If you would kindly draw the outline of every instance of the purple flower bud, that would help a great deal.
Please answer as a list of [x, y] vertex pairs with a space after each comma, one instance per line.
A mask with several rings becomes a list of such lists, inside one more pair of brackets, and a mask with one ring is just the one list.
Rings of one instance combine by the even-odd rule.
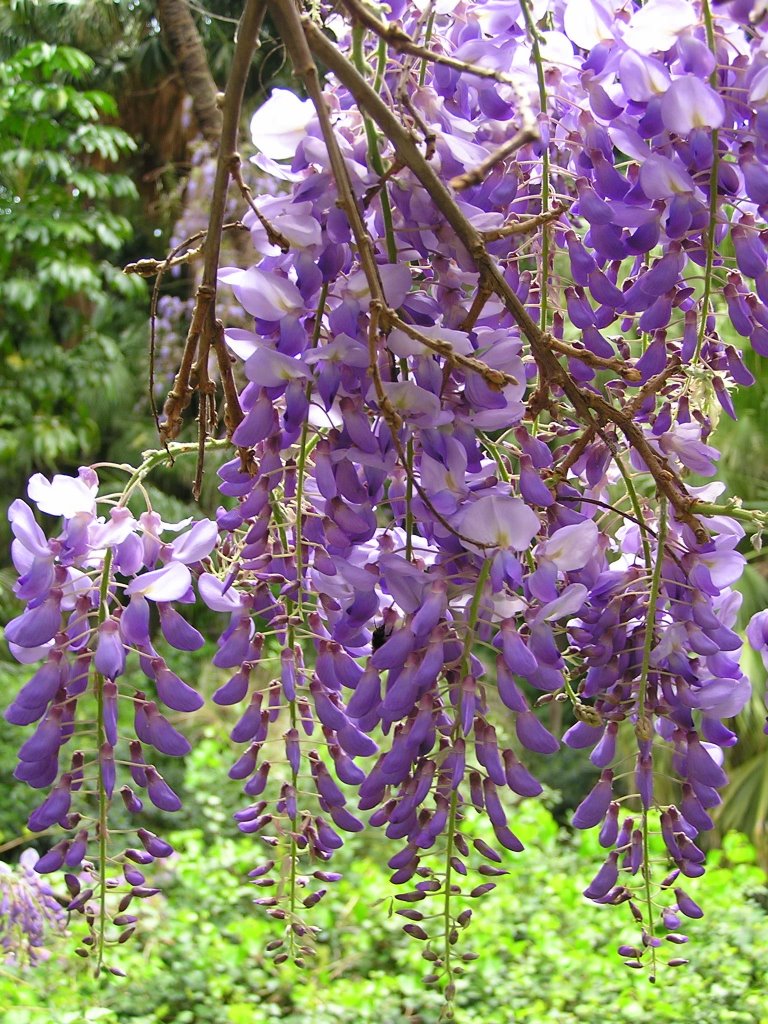
[[638, 756], [635, 778], [643, 807], [647, 809], [651, 807], [653, 803], [653, 772], [652, 763], [650, 755]]
[[526, 797], [537, 796], [542, 792], [542, 787], [539, 782], [522, 764], [511, 749], [505, 749], [502, 754], [504, 763], [506, 784], [518, 795]]
[[609, 768], [602, 773], [599, 781], [579, 805], [574, 813], [572, 824], [576, 829], [586, 829], [594, 826], [604, 819], [612, 800], [612, 788], [613, 772]]
[[518, 713], [515, 720], [515, 727], [518, 739], [527, 749], [540, 754], [550, 754], [556, 752], [559, 748], [559, 743], [555, 738], [541, 723], [531, 710], [524, 713]]
[[690, 779], [712, 788], [720, 788], [726, 784], [727, 778], [722, 769], [713, 759], [701, 743], [695, 731], [690, 731], [687, 737], [687, 751], [686, 762], [687, 774]]
[[97, 671], [107, 678], [114, 680], [124, 672], [126, 661], [126, 651], [119, 633], [119, 623], [114, 619], [106, 619], [98, 629], [98, 639], [94, 657], [94, 665]]
[[692, 788], [689, 783], [684, 783], [682, 788], [683, 798], [681, 802], [680, 809], [685, 820], [691, 824], [697, 831], [706, 831], [714, 828], [714, 823], [712, 819], [706, 812], [694, 794]]
[[318, 758], [316, 752], [310, 753], [312, 774], [318, 794], [323, 799], [330, 809], [334, 807], [343, 807], [346, 802], [344, 795], [336, 785], [326, 767]]
[[138, 837], [145, 849], [155, 858], [164, 858], [170, 856], [174, 851], [172, 846], [152, 832], [143, 828], [138, 828], [137, 833]]
[[21, 761], [35, 762], [44, 760], [56, 754], [63, 741], [61, 725], [63, 714], [63, 709], [59, 707], [54, 707], [33, 733], [20, 748], [18, 756]]
[[345, 831], [352, 832], [358, 832], [363, 830], [364, 826], [362, 822], [342, 807], [333, 806], [329, 806], [328, 810], [333, 821], [340, 828]]
[[506, 782], [505, 771], [499, 753], [495, 729], [481, 719], [477, 719], [475, 725], [476, 738], [475, 747], [478, 760], [488, 773], [491, 780], [498, 786], [504, 786]]
[[252, 694], [250, 703], [243, 714], [230, 733], [230, 737], [234, 742], [241, 743], [252, 741], [257, 738], [262, 725], [262, 694], [257, 691]]
[[243, 788], [245, 793], [250, 796], [257, 796], [262, 793], [266, 785], [271, 766], [270, 762], [266, 761], [262, 763], [259, 769], [245, 784]]
[[41, 603], [38, 599], [31, 601], [24, 612], [9, 622], [5, 628], [5, 640], [22, 648], [34, 648], [42, 646], [52, 640], [61, 625], [61, 613], [60, 608], [62, 596], [61, 590], [57, 588], [51, 591]]
[[195, 651], [201, 648], [205, 642], [202, 634], [189, 623], [183, 617], [172, 605], [166, 602], [158, 601], [157, 606], [159, 613], [161, 630], [166, 641], [177, 650], [190, 651]]
[[365, 757], [370, 756], [378, 752], [378, 746], [371, 738], [361, 731], [350, 721], [345, 726], [337, 731], [338, 744], [352, 757], [359, 756]]
[[68, 775], [64, 775], [61, 780], [60, 785], [53, 790], [42, 804], [30, 814], [28, 821], [28, 828], [34, 832], [41, 832], [58, 822], [68, 813], [71, 803], [71, 797], [70, 788], [71, 780]]
[[618, 852], [612, 851], [588, 887], [584, 891], [584, 895], [590, 899], [596, 899], [605, 896], [615, 885], [618, 878]]
[[13, 773], [14, 778], [25, 782], [33, 788], [40, 789], [46, 788], [52, 784], [57, 777], [59, 768], [58, 761], [58, 754], [44, 760], [30, 762], [20, 761]]
[[161, 810], [172, 812], [179, 810], [182, 806], [179, 798], [156, 769], [152, 766], [146, 766], [147, 792], [152, 803]]
[[14, 724], [28, 724], [39, 719], [43, 714], [47, 705], [54, 699], [63, 681], [63, 667], [60, 652], [54, 652], [47, 661], [20, 690], [11, 708], [15, 707], [33, 710], [34, 716], [23, 722], [17, 721], [9, 716], [11, 709], [6, 712], [6, 719]]
[[343, 847], [343, 841], [333, 829], [319, 816], [316, 819], [316, 828], [321, 849], [330, 851]]
[[[416, 673], [415, 663], [409, 658], [405, 666], [399, 673], [393, 684], [388, 688], [381, 707], [381, 713], [389, 721], [394, 721], [403, 717], [409, 713], [419, 698], [419, 688]], [[390, 671], [390, 680], [393, 675]]]
[[105, 742], [101, 747], [99, 751], [99, 765], [101, 777], [101, 784], [108, 800], [111, 800], [114, 789], [116, 774], [113, 749], [109, 743]]
[[285, 733], [284, 737], [286, 756], [293, 774], [298, 775], [300, 768], [301, 752], [299, 744], [299, 739], [298, 732], [295, 728], [291, 728]]
[[241, 779], [246, 778], [255, 771], [259, 751], [260, 751], [262, 744], [258, 743], [253, 743], [249, 747], [233, 765], [230, 769], [228, 774], [231, 779]]
[[134, 887], [143, 885], [145, 881], [145, 876], [137, 869], [127, 864], [123, 866], [123, 874], [126, 881], [129, 885]]
[[129, 786], [125, 785], [120, 788], [120, 794], [124, 804], [129, 813], [133, 814], [140, 813], [143, 807], [142, 801], [140, 800]]
[[504, 658], [500, 655], [496, 660], [496, 677], [499, 696], [506, 707], [513, 711], [523, 713], [529, 710], [528, 703], [514, 681], [512, 675], [508, 669]]
[[380, 689], [381, 685], [379, 674], [373, 667], [368, 667], [358, 681], [353, 694], [347, 705], [347, 714], [352, 718], [357, 719], [365, 716], [379, 705], [381, 697]]
[[332, 691], [326, 691], [317, 678], [313, 677], [310, 681], [310, 691], [314, 700], [315, 711], [322, 724], [327, 728], [337, 732], [349, 724], [349, 720], [340, 706], [335, 694], [331, 697]]
[[64, 864], [69, 847], [69, 841], [63, 840], [52, 848], [35, 862], [34, 869], [37, 874], [47, 874], [60, 870]]
[[499, 799], [496, 787], [490, 779], [484, 779], [482, 784], [483, 798], [488, 815], [492, 825], [500, 827], [506, 826], [507, 822], [506, 815]]
[[388, 637], [383, 645], [373, 652], [370, 659], [370, 665], [377, 669], [390, 669], [403, 665], [408, 654], [412, 652], [416, 643], [415, 636], [411, 630], [403, 628], [395, 631]]
[[337, 744], [329, 744], [329, 750], [333, 760], [336, 773], [340, 781], [346, 784], [358, 786], [365, 780], [365, 774], [346, 753], [345, 754]]
[[117, 745], [118, 739], [118, 693], [116, 684], [109, 680], [105, 680], [102, 687], [103, 705], [103, 721], [104, 731], [106, 739], [113, 747]]
[[618, 724], [615, 722], [609, 722], [602, 737], [595, 747], [590, 756], [590, 759], [595, 766], [602, 768], [607, 767], [613, 760], [615, 756], [616, 746], [616, 739], [618, 732]]
[[155, 681], [158, 695], [160, 699], [167, 707], [180, 712], [194, 712], [203, 706], [204, 702], [200, 694], [185, 683], [162, 662], [156, 669]]
[[144, 711], [146, 718], [146, 730], [139, 731], [139, 720], [137, 714], [137, 734], [143, 742], [148, 742], [159, 751], [170, 756], [184, 756], [190, 752], [191, 746], [184, 736], [175, 729], [165, 717], [159, 711], [154, 701], [149, 701], [144, 706]]
[[78, 868], [83, 860], [87, 852], [88, 836], [87, 830], [81, 830], [76, 836], [69, 847], [65, 859], [66, 866], [72, 868]]
[[251, 635], [253, 628], [252, 620], [248, 616], [244, 615], [239, 618], [234, 626], [227, 629], [220, 639], [219, 644], [219, 649], [212, 659], [216, 667], [228, 668], [240, 665], [248, 659]]
[[251, 668], [250, 663], [244, 663], [236, 674], [214, 692], [212, 699], [217, 704], [223, 706], [239, 703], [247, 695]]
[[699, 906], [679, 887], [674, 890], [678, 910], [687, 917], [693, 919], [698, 919], [703, 917], [703, 912]]

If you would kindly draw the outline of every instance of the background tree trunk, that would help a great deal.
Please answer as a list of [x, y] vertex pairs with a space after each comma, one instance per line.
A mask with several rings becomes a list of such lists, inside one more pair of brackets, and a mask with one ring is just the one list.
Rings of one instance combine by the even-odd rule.
[[210, 71], [204, 47], [186, 0], [157, 0], [157, 12], [165, 44], [180, 70], [185, 87], [192, 99], [194, 111], [204, 138], [211, 142], [217, 142], [220, 136], [222, 119], [216, 99], [218, 90]]

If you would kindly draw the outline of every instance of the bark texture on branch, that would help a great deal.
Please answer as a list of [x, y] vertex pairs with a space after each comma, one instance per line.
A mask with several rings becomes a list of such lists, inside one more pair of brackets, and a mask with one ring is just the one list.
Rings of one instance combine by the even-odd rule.
[[185, 88], [192, 100], [194, 112], [202, 134], [207, 141], [217, 143], [220, 137], [222, 128], [222, 115], [217, 100], [218, 89], [210, 71], [202, 41], [190, 11], [188, 0], [157, 0], [157, 13], [164, 42], [179, 69]]

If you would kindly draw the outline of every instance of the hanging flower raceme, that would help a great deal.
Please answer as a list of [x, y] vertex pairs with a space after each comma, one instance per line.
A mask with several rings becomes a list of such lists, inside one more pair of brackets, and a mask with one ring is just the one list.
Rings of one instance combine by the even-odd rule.
[[[136, 520], [126, 504], [142, 473], [136, 474], [118, 500], [106, 499], [107, 515], [99, 515], [98, 478], [93, 470], [81, 469], [77, 477], [56, 476], [51, 483], [39, 475], [31, 479], [28, 494], [41, 513], [61, 519], [61, 531], [49, 541], [37, 523], [31, 507], [21, 500], [14, 501], [9, 514], [14, 535], [12, 554], [19, 577], [15, 594], [26, 601], [26, 609], [6, 626], [6, 639], [19, 661], [44, 661], [7, 709], [6, 720], [19, 725], [39, 724], [21, 747], [15, 776], [38, 789], [53, 788], [28, 819], [32, 832], [46, 832], [59, 825], [66, 835], [33, 865], [38, 876], [64, 868], [70, 896], [61, 903], [66, 911], [83, 913], [91, 929], [82, 948], [83, 955], [95, 955], [100, 969], [110, 943], [123, 941], [130, 902], [153, 894], [140, 868], [172, 853], [170, 845], [138, 826], [136, 848], [115, 849], [109, 834], [109, 807], [118, 792], [131, 815], [142, 812], [141, 790], [160, 811], [178, 811], [181, 801], [152, 762], [151, 749], [169, 756], [188, 754], [191, 746], [160, 709], [182, 712], [196, 711], [203, 703], [200, 693], [176, 676], [153, 645], [158, 623], [164, 641], [173, 649], [194, 650], [205, 641], [173, 603], [194, 601], [193, 578], [214, 547], [218, 534], [215, 523], [203, 519], [181, 534], [188, 522], [170, 527], [149, 509]], [[127, 660], [134, 654], [156, 699], [124, 683]]]

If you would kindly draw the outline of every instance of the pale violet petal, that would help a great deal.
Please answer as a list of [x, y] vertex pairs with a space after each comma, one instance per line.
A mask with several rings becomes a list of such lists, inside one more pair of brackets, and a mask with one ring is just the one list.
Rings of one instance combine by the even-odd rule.
[[218, 528], [216, 523], [207, 519], [198, 522], [187, 532], [179, 536], [171, 545], [174, 559], [187, 564], [195, 563], [206, 557], [212, 550], [215, 545], [218, 535]]
[[158, 569], [144, 574], [132, 580], [125, 590], [128, 595], [141, 594], [152, 601], [171, 601], [178, 600], [186, 594], [191, 584], [191, 573], [187, 566], [180, 562], [174, 561]]
[[311, 100], [302, 100], [291, 90], [275, 88], [272, 92], [268, 100], [260, 106], [251, 118], [250, 127], [251, 135], [254, 145], [271, 160], [290, 159], [294, 156], [299, 143], [306, 137], [308, 126], [315, 116], [314, 107]]
[[241, 608], [242, 602], [240, 595], [234, 588], [224, 589], [226, 583], [209, 573], [202, 573], [198, 581], [198, 588], [200, 595], [207, 606], [214, 611], [225, 612], [233, 612]]
[[570, 571], [583, 568], [597, 551], [599, 532], [595, 523], [590, 519], [581, 523], [568, 525], [557, 530], [548, 540], [538, 547], [537, 553], [541, 559], [551, 561], [562, 571]]
[[95, 514], [98, 483], [90, 483], [81, 475], [74, 477], [56, 474], [50, 482], [42, 474], [37, 473], [30, 478], [27, 491], [30, 498], [37, 506], [40, 511], [56, 516], [62, 516], [67, 519], [72, 518], [80, 513]]

